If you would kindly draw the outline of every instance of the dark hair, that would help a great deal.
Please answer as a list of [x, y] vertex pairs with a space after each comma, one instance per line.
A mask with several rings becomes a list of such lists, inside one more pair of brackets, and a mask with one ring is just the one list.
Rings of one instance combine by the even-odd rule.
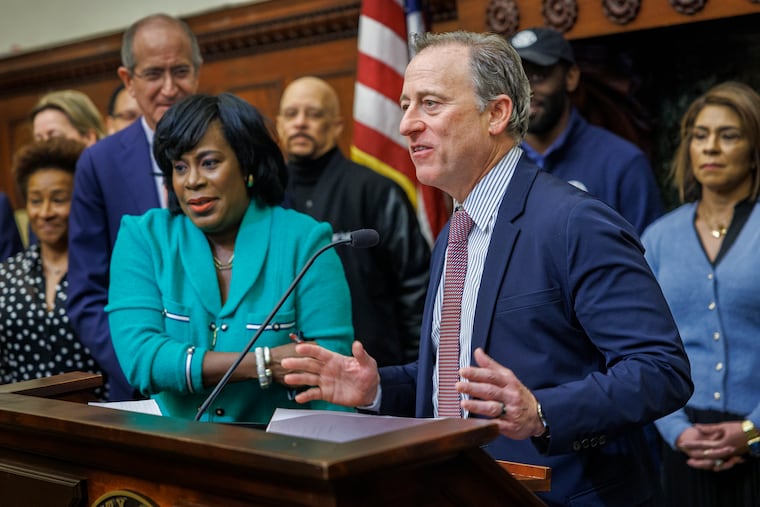
[[138, 20], [129, 27], [123, 34], [121, 52], [122, 65], [132, 74], [137, 64], [134, 55], [134, 39], [139, 29], [152, 23], [157, 22], [161, 22], [179, 27], [188, 38], [191, 48], [191, 61], [196, 73], [203, 62], [198, 42], [196, 37], [188, 25], [184, 21], [165, 14], [161, 13], [147, 16]]
[[693, 173], [690, 149], [694, 124], [700, 112], [707, 106], [714, 105], [726, 107], [734, 111], [740, 120], [743, 133], [747, 137], [751, 151], [751, 166], [753, 181], [750, 197], [754, 200], [760, 196], [760, 94], [747, 84], [734, 81], [727, 81], [716, 85], [693, 101], [681, 119], [680, 140], [671, 167], [670, 177], [674, 186], [678, 191], [681, 202], [689, 202], [697, 200], [701, 197], [701, 185], [696, 179]]
[[36, 141], [21, 148], [17, 151], [14, 157], [13, 171], [16, 182], [24, 198], [26, 198], [28, 181], [35, 172], [42, 169], [58, 169], [74, 174], [77, 161], [85, 146], [81, 142], [71, 139], [60, 137], [55, 137], [47, 140]]
[[157, 124], [153, 147], [154, 157], [163, 174], [168, 188], [169, 210], [176, 215], [182, 212], [172, 185], [173, 163], [195, 147], [206, 133], [211, 122], [219, 121], [222, 132], [235, 154], [241, 169], [243, 179], [248, 180], [249, 175], [253, 176], [253, 185], [247, 188], [248, 195], [260, 204], [274, 206], [282, 202], [287, 181], [287, 171], [282, 153], [273, 135], [273, 128], [258, 110], [243, 100], [230, 93], [223, 93], [217, 96], [202, 94], [191, 95], [171, 107]]
[[116, 103], [118, 98], [121, 91], [125, 90], [125, 86], [123, 83], [119, 83], [113, 90], [108, 102], [107, 109], [107, 114], [109, 117], [113, 117], [115, 112]]

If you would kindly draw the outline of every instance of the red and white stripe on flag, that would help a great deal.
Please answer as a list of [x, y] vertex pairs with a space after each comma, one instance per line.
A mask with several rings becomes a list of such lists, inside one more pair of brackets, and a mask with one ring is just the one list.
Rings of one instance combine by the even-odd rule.
[[[410, 33], [424, 31], [423, 17], [419, 7], [408, 9], [408, 24], [403, 0], [364, 0], [362, 4], [358, 35], [358, 57], [353, 112], [354, 122], [351, 158], [355, 161], [371, 168], [397, 182], [404, 190], [417, 211], [423, 234], [432, 242], [449, 217], [447, 200], [440, 190], [418, 183], [408, 150], [406, 139], [398, 133], [402, 114], [399, 104], [404, 71], [409, 59], [408, 37]], [[418, 6], [420, 2], [406, 1]]]

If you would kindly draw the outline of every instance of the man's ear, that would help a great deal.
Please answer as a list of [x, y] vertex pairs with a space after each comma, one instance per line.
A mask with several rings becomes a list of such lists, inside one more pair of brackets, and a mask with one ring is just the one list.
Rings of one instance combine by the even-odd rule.
[[344, 121], [342, 116], [336, 116], [333, 121], [333, 130], [334, 138], [336, 145], [343, 131], [344, 125]]
[[117, 71], [119, 77], [124, 84], [125, 88], [130, 95], [134, 98], [134, 94], [132, 88], [132, 81], [133, 79], [131, 74], [127, 68], [123, 66], [120, 66]]
[[568, 93], [573, 93], [578, 88], [580, 80], [580, 70], [577, 64], [572, 64], [567, 70], [565, 74], [565, 88]]
[[492, 135], [496, 135], [500, 134], [506, 130], [513, 111], [513, 100], [508, 96], [504, 94], [498, 96], [489, 103], [489, 133]]

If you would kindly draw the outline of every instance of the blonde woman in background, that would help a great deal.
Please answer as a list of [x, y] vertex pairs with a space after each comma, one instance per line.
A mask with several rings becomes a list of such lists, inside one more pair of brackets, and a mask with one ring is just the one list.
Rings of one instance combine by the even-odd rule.
[[105, 135], [105, 130], [100, 113], [89, 97], [80, 91], [74, 90], [62, 90], [49, 93], [40, 98], [30, 115], [33, 133], [35, 140], [44, 140], [54, 137], [64, 137], [78, 141], [89, 147]]

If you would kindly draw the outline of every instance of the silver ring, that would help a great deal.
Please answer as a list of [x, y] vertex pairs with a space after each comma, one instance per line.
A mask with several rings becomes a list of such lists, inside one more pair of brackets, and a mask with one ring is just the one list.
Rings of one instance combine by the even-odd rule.
[[720, 459], [716, 459], [714, 462], [714, 467], [717, 468], [723, 465], [724, 464], [724, 460]]
[[505, 403], [501, 402], [500, 401], [501, 407], [501, 412], [499, 416], [497, 417], [502, 418], [505, 416], [506, 416], [507, 412]]

